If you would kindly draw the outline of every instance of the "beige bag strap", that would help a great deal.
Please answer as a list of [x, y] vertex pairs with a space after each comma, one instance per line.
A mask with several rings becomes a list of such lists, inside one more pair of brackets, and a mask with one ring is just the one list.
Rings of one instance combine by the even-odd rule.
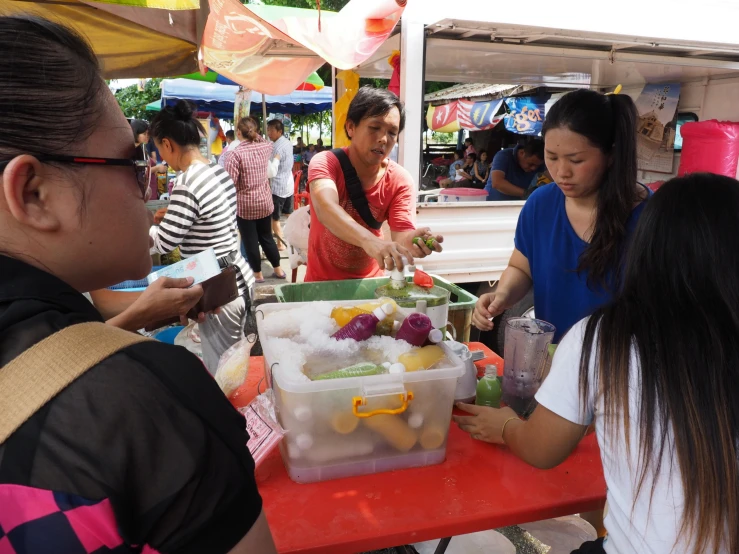
[[146, 337], [98, 322], [90, 322], [70, 326], [46, 338], [25, 351], [0, 369], [0, 445], [27, 420], [60, 392], [88, 370], [120, 350], [131, 345], [150, 340]]

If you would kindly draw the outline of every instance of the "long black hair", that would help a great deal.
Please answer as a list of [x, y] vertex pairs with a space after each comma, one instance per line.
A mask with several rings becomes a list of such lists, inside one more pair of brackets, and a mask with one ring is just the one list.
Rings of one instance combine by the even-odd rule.
[[582, 89], [567, 94], [557, 101], [546, 116], [542, 132], [543, 137], [550, 130], [564, 127], [586, 138], [611, 159], [598, 190], [596, 219], [590, 243], [581, 256], [577, 267], [578, 272], [586, 272], [589, 286], [598, 285], [608, 290], [618, 289], [619, 269], [624, 252], [628, 221], [635, 204], [640, 200], [637, 188], [637, 169], [636, 136], [637, 112], [635, 105], [629, 96], [616, 94], [606, 95], [590, 90]]
[[201, 122], [194, 115], [194, 106], [186, 100], [179, 100], [175, 106], [165, 106], [154, 118], [150, 127], [150, 133], [155, 140], [160, 143], [165, 138], [173, 141], [182, 147], [193, 146], [199, 146], [201, 141], [201, 134], [208, 136]]
[[[592, 386], [603, 396], [605, 425], [612, 437], [624, 432], [629, 452], [629, 423], [639, 423], [638, 447], [640, 455], [637, 496], [641, 491], [647, 470], [672, 471], [661, 467], [662, 455], [674, 450], [680, 470], [685, 499], [681, 532], [696, 545], [694, 554], [719, 551], [739, 552], [739, 389], [739, 237], [736, 220], [739, 213], [739, 181], [705, 173], [668, 181], [650, 200], [639, 221], [626, 260], [622, 291], [611, 305], [597, 310], [586, 326], [580, 371], [581, 397], [584, 403]], [[638, 393], [637, 412], [629, 415], [629, 395]], [[588, 382], [591, 362], [596, 363], [598, 384]], [[632, 348], [636, 348], [637, 368], [630, 363]]]

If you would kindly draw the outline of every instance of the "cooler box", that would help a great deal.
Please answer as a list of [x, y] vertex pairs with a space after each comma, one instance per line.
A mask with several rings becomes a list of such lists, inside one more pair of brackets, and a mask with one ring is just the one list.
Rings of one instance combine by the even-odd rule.
[[[319, 301], [328, 301], [371, 300], [375, 298], [375, 291], [379, 286], [386, 285], [389, 281], [388, 277], [366, 279], [286, 284], [275, 286], [275, 294], [278, 302], [285, 303]], [[450, 294], [448, 310], [448, 320], [454, 329], [457, 341], [468, 342], [470, 337], [471, 319], [477, 297], [454, 284], [440, 277], [431, 275], [435, 286], [448, 290]]]
[[486, 190], [470, 188], [449, 188], [447, 189], [442, 189], [439, 194], [439, 202], [482, 202], [487, 200], [488, 194]]
[[[277, 311], [290, 309], [305, 304], [264, 304], [257, 308], [257, 326], [264, 353], [265, 367], [270, 375], [275, 397], [277, 418], [287, 434], [279, 447], [289, 476], [298, 483], [307, 483], [400, 469], [433, 465], [444, 461], [457, 380], [464, 372], [464, 364], [445, 344], [440, 343], [450, 362], [448, 367], [422, 371], [347, 378], [299, 383], [282, 378], [275, 353], [271, 351], [263, 326], [264, 318]], [[333, 302], [334, 305], [352, 305], [352, 302]]]

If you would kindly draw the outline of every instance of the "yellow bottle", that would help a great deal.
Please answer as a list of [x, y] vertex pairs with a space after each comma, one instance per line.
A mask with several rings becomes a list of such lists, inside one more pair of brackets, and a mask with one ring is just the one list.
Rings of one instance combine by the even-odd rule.
[[359, 424], [359, 418], [355, 416], [352, 412], [336, 412], [330, 416], [330, 421], [331, 427], [337, 432], [344, 435], [349, 434], [356, 430]]
[[383, 297], [376, 300], [355, 306], [355, 308], [365, 310], [370, 313], [375, 309], [380, 306], [387, 303], [392, 303], [395, 309], [394, 313], [398, 311], [398, 307], [396, 303], [393, 299], [387, 297]]
[[410, 428], [406, 422], [397, 415], [380, 414], [362, 420], [367, 427], [383, 436], [393, 447], [402, 452], [408, 452], [414, 447], [418, 439], [415, 431]]
[[355, 317], [360, 314], [371, 313], [371, 310], [367, 311], [359, 308], [360, 307], [336, 307], [331, 311], [331, 316], [336, 322], [339, 327], [343, 327], [351, 321]]
[[[351, 321], [355, 316], [367, 313], [371, 313], [377, 308], [384, 304], [391, 303], [395, 309], [392, 313], [398, 312], [398, 307], [394, 300], [387, 298], [383, 298], [363, 304], [351, 307], [334, 307], [330, 315], [336, 322], [339, 327], [343, 327]], [[378, 324], [378, 330], [377, 334], [382, 334], [389, 335], [392, 330], [393, 317], [387, 317]]]
[[434, 450], [440, 448], [446, 438], [446, 431], [441, 427], [434, 425], [428, 425], [423, 428], [420, 434], [420, 443], [422, 447], [427, 450]]
[[437, 345], [429, 345], [403, 354], [398, 358], [398, 362], [404, 365], [407, 372], [411, 372], [430, 368], [445, 356], [444, 350]]

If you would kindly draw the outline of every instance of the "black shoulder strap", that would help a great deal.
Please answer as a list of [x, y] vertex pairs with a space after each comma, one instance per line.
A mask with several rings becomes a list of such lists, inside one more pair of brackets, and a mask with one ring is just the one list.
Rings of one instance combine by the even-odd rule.
[[368, 226], [373, 229], [380, 229], [383, 225], [375, 219], [371, 211], [365, 194], [355, 169], [345, 151], [341, 148], [337, 148], [330, 151], [336, 156], [340, 163], [344, 177], [346, 187], [351, 203]]

